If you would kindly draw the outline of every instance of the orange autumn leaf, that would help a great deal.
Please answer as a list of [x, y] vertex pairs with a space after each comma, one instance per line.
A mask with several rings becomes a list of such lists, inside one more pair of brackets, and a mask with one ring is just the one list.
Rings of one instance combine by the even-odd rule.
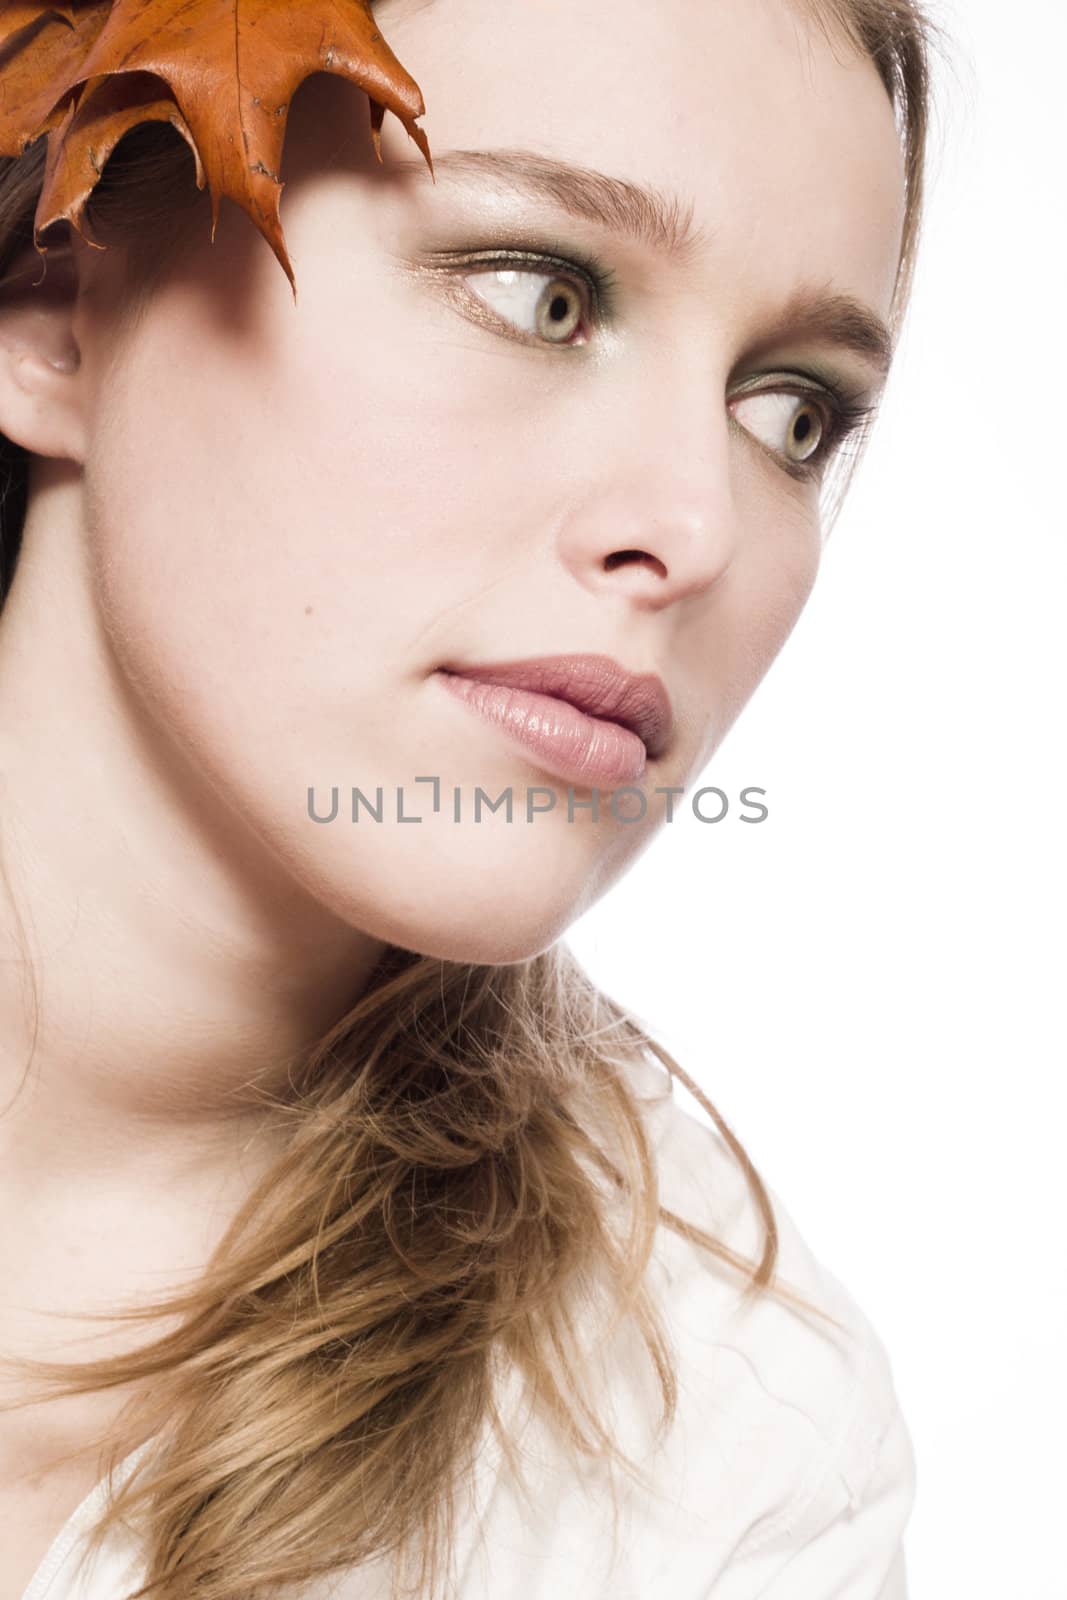
[[64, 16], [69, 23], [73, 23], [72, 7], [70, 1], [55, 0], [55, 3], [44, 3], [40, 0], [9, 0], [0, 13], [0, 46], [4, 45], [15, 33], [46, 17], [55, 16]]
[[321, 70], [345, 77], [368, 94], [374, 151], [381, 162], [380, 129], [387, 109], [398, 117], [433, 171], [428, 140], [415, 121], [425, 110], [421, 92], [384, 40], [365, 0], [142, 0], [73, 0], [67, 5], [16, 2], [0, 8], [0, 154], [17, 155], [44, 133], [48, 138], [45, 178], [34, 221], [35, 244], [43, 255], [40, 236], [53, 222], [65, 220], [78, 230], [89, 197], [120, 137], [142, 122], [169, 120], [193, 150], [198, 187], [211, 189], [213, 241], [223, 194], [240, 205], [265, 237], [297, 293], [280, 221], [280, 169], [287, 119], [293, 95], [308, 76]]
[[20, 155], [26, 144], [61, 122], [66, 105], [59, 102], [58, 85], [75, 72], [104, 24], [108, 8], [106, 3], [79, 6], [76, 19], [71, 15], [73, 7], [21, 4], [14, 6], [12, 16], [0, 11], [5, 20], [0, 35], [0, 155]]

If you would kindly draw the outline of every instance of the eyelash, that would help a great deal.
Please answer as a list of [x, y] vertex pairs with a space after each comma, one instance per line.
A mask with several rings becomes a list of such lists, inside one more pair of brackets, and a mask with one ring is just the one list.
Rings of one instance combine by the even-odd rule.
[[[796, 388], [780, 385], [744, 390], [744, 398], [766, 393], [790, 393], [823, 405], [824, 421], [819, 446], [804, 462], [793, 462], [755, 440], [758, 447], [767, 451], [789, 475], [803, 482], [819, 480], [848, 439], [859, 437], [875, 415], [878, 406], [856, 402], [836, 381], [797, 370], [789, 375], [800, 381]], [[538, 251], [499, 251], [450, 256], [445, 269], [457, 275], [463, 269], [527, 269], [536, 274], [554, 273], [583, 287], [591, 306], [591, 323], [595, 329], [610, 323], [615, 312], [618, 276], [595, 255], [569, 245], [569, 257]], [[479, 299], [479, 310], [517, 341], [556, 350], [580, 348], [585, 339], [555, 345], [512, 330], [509, 320]]]

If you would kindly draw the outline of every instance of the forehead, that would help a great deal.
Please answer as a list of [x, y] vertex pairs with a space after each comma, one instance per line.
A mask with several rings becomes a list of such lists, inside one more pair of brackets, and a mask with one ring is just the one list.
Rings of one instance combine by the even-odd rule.
[[[385, 0], [374, 8], [385, 39], [422, 89], [427, 113], [420, 119], [433, 154], [452, 149], [521, 148], [564, 159], [678, 196], [704, 243], [700, 271], [744, 272], [751, 291], [782, 299], [803, 282], [854, 293], [884, 315], [890, 307], [903, 215], [903, 164], [893, 110], [873, 63], [814, 24], [807, 7], [781, 0], [625, 0]], [[397, 119], [386, 115], [382, 130], [383, 158], [418, 155]]]

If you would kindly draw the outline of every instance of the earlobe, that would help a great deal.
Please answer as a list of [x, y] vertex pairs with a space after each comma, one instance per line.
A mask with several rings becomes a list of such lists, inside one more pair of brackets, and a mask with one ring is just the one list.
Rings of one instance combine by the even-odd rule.
[[85, 437], [83, 410], [85, 384], [81, 375], [81, 355], [72, 327], [77, 294], [77, 274], [67, 245], [49, 248], [44, 266], [36, 250], [29, 249], [6, 271], [0, 291], [0, 433], [32, 454], [83, 462]]

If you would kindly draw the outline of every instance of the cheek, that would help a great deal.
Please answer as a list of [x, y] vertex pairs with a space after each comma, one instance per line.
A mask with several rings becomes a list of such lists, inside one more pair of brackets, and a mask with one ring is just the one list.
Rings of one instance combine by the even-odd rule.
[[[416, 774], [439, 774], [443, 792], [485, 781], [493, 795], [516, 779], [514, 758], [492, 752], [428, 675], [454, 641], [484, 622], [485, 599], [515, 567], [511, 528], [499, 529], [499, 506], [514, 508], [518, 445], [495, 449], [485, 395], [470, 385], [457, 390], [454, 362], [418, 362], [386, 358], [370, 317], [327, 339], [312, 318], [291, 334], [233, 348], [217, 331], [162, 315], [144, 324], [113, 375], [87, 459], [88, 538], [96, 600], [139, 721], [202, 782], [203, 816], [219, 796], [295, 879], [345, 920], [392, 941], [458, 959], [517, 959], [559, 933], [587, 879], [596, 836], [581, 827], [541, 828], [535, 850], [522, 826], [455, 827], [447, 804], [429, 813]], [[354, 784], [371, 798], [381, 789], [388, 824], [397, 790], [421, 827], [353, 827], [345, 800]], [[498, 886], [530, 871], [523, 913], [500, 930]], [[334, 784], [343, 796], [336, 826], [314, 826], [307, 817], [307, 790], [314, 785], [324, 813]], [[484, 874], [484, 903], [470, 888]], [[281, 328], [292, 302], [274, 308]], [[393, 318], [390, 347], [406, 325]], [[511, 501], [494, 486], [512, 483]]]
[[262, 744], [350, 703], [359, 683], [372, 688], [448, 597], [441, 586], [462, 581], [463, 553], [434, 536], [451, 519], [445, 477], [459, 442], [437, 427], [432, 449], [418, 450], [397, 378], [372, 358], [353, 329], [344, 344], [261, 338], [255, 345], [162, 315], [147, 323], [113, 379], [86, 467], [90, 543], [104, 616], [122, 663], [147, 697], [194, 743], [226, 740], [247, 751], [258, 730]]
[[700, 677], [705, 687], [704, 721], [695, 758], [688, 771], [692, 778], [709, 760], [776, 659], [800, 617], [817, 580], [822, 546], [820, 526], [812, 504], [779, 487], [760, 465], [739, 472], [739, 554], [718, 585], [713, 604], [695, 624], [702, 634], [691, 646], [702, 662]]
[[[338, 404], [338, 361], [284, 363], [275, 350], [267, 372], [206, 348], [195, 371], [180, 361], [180, 339], [145, 327], [145, 338], [118, 371], [87, 460], [88, 534], [95, 594], [120, 671], [133, 689], [140, 720], [198, 780], [197, 820], [236, 815], [286, 877], [346, 922], [386, 941], [454, 960], [513, 961], [547, 947], [567, 926], [603, 851], [599, 833], [584, 826], [523, 826], [523, 783], [512, 756], [496, 753], [438, 685], [426, 682], [434, 624], [463, 627], [462, 607], [475, 623], [499, 570], [478, 515], [481, 464], [456, 434], [438, 429], [419, 450], [395, 417], [405, 415], [403, 395], [383, 381], [350, 406]], [[457, 784], [470, 802], [473, 774], [492, 796], [514, 783], [517, 819], [454, 826], [448, 798]], [[347, 798], [352, 785], [384, 797], [385, 826], [352, 825]], [[307, 791], [314, 786], [319, 813], [328, 814], [331, 785], [341, 790], [337, 823], [317, 826], [307, 816]], [[418, 775], [439, 775], [445, 802], [435, 816]], [[421, 817], [421, 826], [392, 826], [394, 795], [404, 788], [406, 821]], [[447, 493], [457, 458], [471, 463], [466, 485]], [[507, 885], [508, 917], [500, 919], [501, 885]]]

